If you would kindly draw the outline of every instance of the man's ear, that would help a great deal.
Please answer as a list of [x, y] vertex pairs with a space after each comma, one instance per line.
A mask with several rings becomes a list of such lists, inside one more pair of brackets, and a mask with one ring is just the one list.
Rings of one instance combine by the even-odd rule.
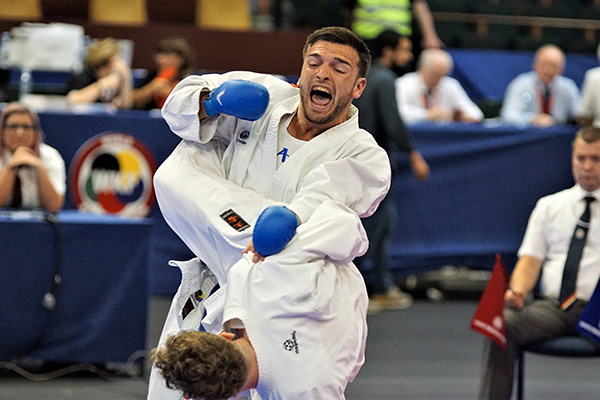
[[366, 78], [362, 77], [363, 78], [358, 78], [353, 91], [353, 98], [355, 99], [359, 98], [362, 94], [366, 86], [367, 82]]

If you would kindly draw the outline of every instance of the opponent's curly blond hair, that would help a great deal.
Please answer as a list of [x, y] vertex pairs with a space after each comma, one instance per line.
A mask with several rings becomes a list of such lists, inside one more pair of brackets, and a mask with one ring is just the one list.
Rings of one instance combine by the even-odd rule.
[[241, 391], [249, 373], [249, 367], [243, 353], [230, 341], [220, 336], [198, 331], [183, 331], [169, 337], [165, 345], [152, 351], [151, 360], [160, 371], [166, 382], [168, 388], [182, 391], [189, 399], [200, 400], [221, 400], [230, 398]]

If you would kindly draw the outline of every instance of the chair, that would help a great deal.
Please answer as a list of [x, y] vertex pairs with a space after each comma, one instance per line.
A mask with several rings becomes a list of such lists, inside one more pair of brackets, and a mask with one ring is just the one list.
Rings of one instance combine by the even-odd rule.
[[548, 4], [537, 3], [530, 5], [529, 11], [529, 15], [540, 17], [563, 18], [579, 18], [580, 16], [582, 7], [581, 2], [567, 1], [560, 0], [562, 1], [554, 1]]
[[145, 0], [90, 0], [89, 6], [90, 20], [96, 23], [103, 23], [125, 25], [142, 25], [146, 24], [148, 19]]
[[183, 26], [194, 26], [195, 22], [196, 4], [196, 0], [179, 0], [175, 2], [171, 1], [157, 0], [148, 0], [146, 3], [149, 21], [151, 23], [169, 24]]
[[21, 0], [17, 1], [11, 0], [0, 0], [0, 19], [9, 20], [38, 21], [42, 19], [42, 14], [40, 2], [39, 0]]
[[586, 357], [600, 357], [600, 346], [585, 338], [576, 336], [565, 336], [534, 343], [523, 347], [517, 359], [517, 400], [524, 400], [524, 390], [525, 382], [524, 377], [525, 357], [525, 353], [528, 352], [551, 356], [583, 358]]
[[248, 30], [252, 28], [252, 24], [248, 0], [197, 0], [196, 17], [196, 25], [202, 28], [209, 29], [244, 30]]
[[479, 1], [474, 4], [474, 12], [478, 14], [506, 15], [519, 15], [519, 8], [517, 2], [511, 1], [499, 1], [495, 2], [489, 1]]
[[436, 29], [438, 33], [440, 38], [444, 43], [448, 47], [460, 47], [462, 44], [462, 40], [466, 35], [466, 28], [464, 23], [458, 22], [447, 22], [443, 21], [441, 22], [436, 22]]
[[475, 4], [480, 0], [432, 0], [428, 2], [429, 7], [432, 12], [448, 12], [467, 13], [472, 12], [473, 4]]
[[42, 14], [45, 21], [59, 22], [70, 21], [83, 22], [88, 19], [89, 11], [89, 5], [87, 1], [76, 1], [76, 2], [65, 0], [41, 0], [41, 4]]

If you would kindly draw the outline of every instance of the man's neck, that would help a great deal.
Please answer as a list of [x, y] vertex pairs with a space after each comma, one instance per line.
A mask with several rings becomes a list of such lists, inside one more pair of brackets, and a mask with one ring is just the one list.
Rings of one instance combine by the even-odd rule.
[[381, 58], [374, 60], [377, 62], [382, 66], [390, 70], [393, 64], [391, 57], [381, 57]]
[[256, 388], [258, 381], [259, 375], [259, 371], [257, 359], [255, 351], [248, 337], [245, 329], [237, 329], [236, 331], [239, 339], [235, 341], [239, 343], [235, 343], [237, 344], [244, 355], [248, 363], [249, 370], [247, 378], [241, 391]]
[[288, 133], [293, 137], [300, 140], [308, 141], [314, 138], [330, 128], [346, 121], [346, 119], [343, 120], [333, 121], [327, 124], [314, 124], [301, 115], [301, 111], [299, 108], [288, 127]]

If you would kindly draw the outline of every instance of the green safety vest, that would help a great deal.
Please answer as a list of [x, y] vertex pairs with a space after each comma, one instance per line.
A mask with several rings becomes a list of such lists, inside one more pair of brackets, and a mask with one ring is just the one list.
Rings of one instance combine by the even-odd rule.
[[354, 20], [352, 26], [352, 30], [358, 35], [365, 39], [372, 39], [376, 37], [385, 29], [390, 28], [409, 38], [412, 34], [412, 16], [410, 6], [410, 0], [358, 0], [357, 5], [354, 11]]

